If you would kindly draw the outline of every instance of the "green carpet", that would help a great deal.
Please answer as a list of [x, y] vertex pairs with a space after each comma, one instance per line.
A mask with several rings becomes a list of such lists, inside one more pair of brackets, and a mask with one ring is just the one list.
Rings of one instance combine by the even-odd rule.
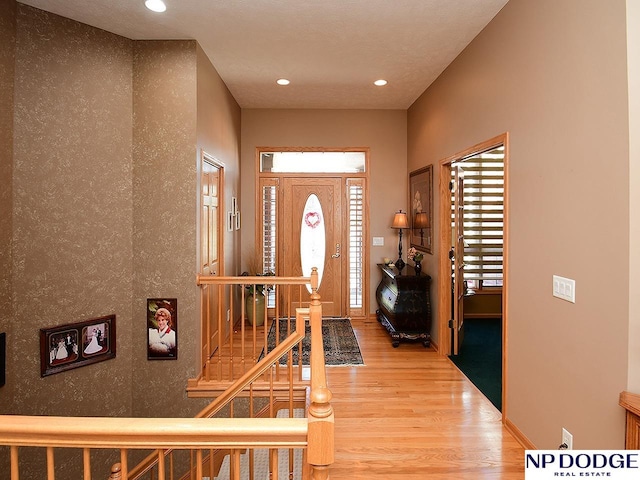
[[[325, 365], [329, 366], [344, 365], [364, 365], [358, 342], [350, 322], [349, 318], [323, 318], [322, 325], [323, 344], [325, 353]], [[303, 365], [309, 365], [310, 341], [310, 326], [307, 322], [305, 334], [302, 344], [302, 353]], [[275, 330], [276, 322], [273, 322], [270, 328], [267, 341], [269, 352], [275, 347]], [[280, 320], [280, 341], [287, 337], [287, 320]], [[298, 348], [293, 348], [293, 363], [298, 364]], [[295, 330], [295, 319], [292, 318], [290, 330]], [[286, 356], [280, 360], [280, 364], [286, 364]]]
[[465, 321], [465, 329], [463, 343], [458, 356], [450, 356], [451, 360], [488, 399], [501, 411], [502, 387], [502, 319], [471, 319]]

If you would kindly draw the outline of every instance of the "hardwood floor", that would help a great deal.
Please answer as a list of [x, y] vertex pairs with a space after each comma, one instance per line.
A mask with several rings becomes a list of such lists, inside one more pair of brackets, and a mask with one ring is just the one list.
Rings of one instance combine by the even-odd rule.
[[389, 336], [376, 320], [352, 320], [366, 366], [353, 367], [327, 367], [329, 387], [334, 395], [336, 460], [330, 469], [330, 479], [335, 480], [358, 479], [495, 479], [512, 480], [524, 478], [524, 449], [502, 426], [500, 413], [448, 359], [417, 343], [402, 342], [399, 348], [393, 348]]

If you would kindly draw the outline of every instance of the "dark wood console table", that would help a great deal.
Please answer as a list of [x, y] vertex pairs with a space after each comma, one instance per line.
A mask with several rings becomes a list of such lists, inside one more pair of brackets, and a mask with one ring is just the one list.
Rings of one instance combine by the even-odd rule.
[[377, 264], [382, 273], [382, 279], [376, 290], [376, 297], [379, 308], [376, 312], [378, 321], [384, 326], [391, 335], [393, 347], [398, 347], [401, 340], [420, 340], [426, 348], [430, 346], [431, 313], [430, 294], [430, 288], [431, 276], [424, 274], [417, 276], [413, 267], [408, 265], [401, 272], [396, 268], [381, 264]]

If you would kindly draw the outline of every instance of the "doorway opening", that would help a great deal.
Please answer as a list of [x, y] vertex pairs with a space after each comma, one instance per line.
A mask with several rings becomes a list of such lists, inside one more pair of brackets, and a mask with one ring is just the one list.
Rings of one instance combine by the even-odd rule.
[[441, 229], [440, 279], [439, 294], [443, 308], [439, 309], [440, 341], [444, 352], [492, 402], [505, 416], [507, 315], [506, 302], [508, 288], [507, 277], [507, 238], [508, 206], [507, 183], [508, 161], [508, 135], [505, 133], [441, 161], [440, 203]]
[[[318, 289], [326, 316], [365, 317], [368, 313], [368, 253], [366, 248], [368, 208], [367, 189], [369, 152], [367, 148], [331, 149], [268, 148], [258, 149], [257, 212], [256, 242], [262, 262], [263, 273], [271, 272], [284, 276], [306, 276], [311, 267], [317, 267], [322, 276]], [[275, 298], [268, 298], [269, 305], [275, 305]]]

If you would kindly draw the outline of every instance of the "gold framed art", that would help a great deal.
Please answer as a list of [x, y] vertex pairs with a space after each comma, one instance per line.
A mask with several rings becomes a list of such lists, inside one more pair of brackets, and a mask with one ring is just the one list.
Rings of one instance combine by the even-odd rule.
[[433, 165], [429, 165], [409, 173], [409, 222], [411, 227], [410, 234], [410, 246], [427, 253], [432, 254], [433, 194]]

